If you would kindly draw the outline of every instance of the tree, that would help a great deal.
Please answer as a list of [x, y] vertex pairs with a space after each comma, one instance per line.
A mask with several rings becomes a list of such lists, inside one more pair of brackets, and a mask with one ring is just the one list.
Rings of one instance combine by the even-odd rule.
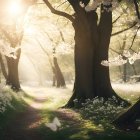
[[[56, 57], [53, 57], [53, 61], [54, 65], [53, 69], [54, 75], [55, 77], [53, 78], [55, 78], [57, 82], [56, 87], [65, 87], [66, 86], [65, 82], [64, 77], [58, 64], [57, 59]], [[54, 84], [55, 86], [55, 83]]]
[[139, 110], [140, 106], [140, 98], [135, 104], [128, 109], [126, 110], [117, 117], [113, 122], [115, 125], [120, 126], [124, 126], [133, 124], [136, 120], [137, 119], [139, 119], [140, 117], [140, 108]]
[[[124, 62], [125, 61], [127, 62], [123, 64], [119, 63], [121, 64], [118, 63], [118, 65], [120, 72], [122, 75], [122, 77], [121, 77], [123, 81], [123, 82], [127, 82], [131, 77], [127, 77], [131, 75], [128, 75], [127, 68], [129, 71], [128, 66], [129, 68], [131, 67], [133, 71], [133, 75], [135, 75], [132, 77], [137, 77], [137, 75], [138, 75], [134, 64], [134, 60], [132, 63], [129, 58], [131, 57], [131, 55], [129, 51], [129, 50], [133, 50], [133, 53], [134, 51], [136, 54], [136, 50], [135, 52], [134, 50], [135, 49], [132, 49], [132, 44], [128, 49], [128, 45], [126, 44], [127, 40], [131, 39], [127, 36], [127, 38], [125, 34], [125, 37], [123, 39], [122, 46], [121, 44], [119, 45], [120, 47], [118, 51], [114, 48], [112, 48], [110, 47], [111, 52], [112, 52], [123, 58]], [[115, 58], [113, 55], [114, 59], [113, 61], [115, 62]], [[130, 34], [129, 35], [130, 37]], [[118, 40], [117, 41], [118, 43]]]
[[[78, 99], [79, 105], [87, 99], [91, 99], [98, 96], [98, 97], [102, 97], [105, 99], [112, 98], [110, 97], [114, 96], [118, 99], [118, 103], [119, 103], [124, 100], [119, 97], [114, 91], [111, 86], [111, 84], [109, 74], [109, 68], [101, 65], [101, 61], [104, 60], [108, 60], [108, 53], [111, 35], [112, 35], [112, 10], [111, 12], [112, 5], [111, 1], [105, 1], [101, 4], [100, 17], [99, 25], [97, 22], [98, 22], [98, 15], [95, 7], [96, 3], [90, 8], [94, 8], [92, 10], [88, 10], [87, 6], [86, 8], [88, 2], [83, 0], [84, 1], [76, 0], [68, 0], [68, 1], [75, 12], [73, 16], [72, 16], [67, 13], [54, 9], [48, 0], [43, 0], [46, 4], [54, 14], [65, 17], [71, 21], [75, 31], [75, 35], [74, 40], [75, 38], [75, 80], [73, 94], [66, 106], [69, 107], [74, 107], [74, 99]], [[121, 33], [129, 29], [130, 29], [136, 25], [136, 22], [133, 26], [113, 34], [114, 35]], [[78, 3], [83, 2], [84, 6], [82, 6]], [[95, 1], [97, 4], [98, 5], [98, 1]], [[126, 101], [124, 103], [128, 104]]]
[[[15, 3], [13, 1], [14, 7], [8, 7], [11, 8], [8, 14], [3, 11], [1, 11], [2, 14], [0, 15], [2, 19], [0, 25], [0, 31], [2, 35], [1, 38], [4, 42], [3, 48], [5, 51], [6, 52], [1, 51], [6, 58], [8, 70], [8, 74], [7, 75], [3, 63], [1, 58], [1, 64], [4, 76], [6, 80], [6, 84], [11, 86], [11, 88], [17, 91], [20, 89], [19, 75], [18, 72], [18, 65], [20, 57], [21, 51], [20, 47], [19, 47], [21, 44], [23, 36], [23, 27], [21, 26], [25, 15], [30, 5], [33, 4], [34, 0], [29, 1], [23, 0], [22, 1]], [[3, 1], [1, 6], [5, 6], [9, 4], [10, 6], [10, 2], [8, 1]], [[22, 7], [17, 7], [21, 5], [23, 6], [22, 9], [16, 11], [12, 8], [16, 8], [18, 9]], [[5, 19], [6, 19], [7, 22], [5, 22]], [[8, 24], [6, 23], [9, 22]], [[11, 50], [13, 51], [8, 51]], [[3, 18], [4, 16], [5, 18]]]
[[[55, 56], [56, 50], [57, 49], [53, 48], [53, 58], [52, 59], [54, 60], [51, 60], [50, 54], [46, 51], [48, 50], [45, 50], [43, 46], [39, 40], [37, 38], [36, 40], [39, 44], [44, 53], [48, 56], [48, 59], [52, 69], [53, 77], [53, 84], [51, 85], [58, 87], [58, 88], [61, 87], [65, 87], [66, 86], [64, 77], [61, 70], [59, 64], [58, 66], [57, 58]], [[53, 41], [49, 36], [48, 36], [51, 41]]]

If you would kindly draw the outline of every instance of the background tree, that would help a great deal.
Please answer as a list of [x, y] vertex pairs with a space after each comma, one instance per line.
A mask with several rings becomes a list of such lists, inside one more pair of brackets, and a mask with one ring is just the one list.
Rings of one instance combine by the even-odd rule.
[[[3, 46], [5, 50], [9, 51], [9, 54], [6, 54], [6, 55], [3, 53], [6, 57], [8, 73], [6, 75], [6, 71], [2, 61], [2, 58], [1, 60], [1, 64], [3, 71], [4, 76], [6, 79], [6, 84], [10, 85], [12, 89], [16, 90], [17, 92], [20, 88], [19, 76], [18, 71], [18, 65], [20, 57], [21, 51], [20, 47], [19, 47], [21, 44], [23, 36], [23, 24], [25, 15], [30, 5], [33, 4], [34, 1], [29, 1], [23, 0], [19, 2], [8, 3], [10, 2], [8, 1], [3, 1], [1, 6], [6, 8], [10, 8], [8, 9], [9, 13], [4, 11], [5, 10], [1, 10], [1, 17], [2, 19], [0, 24], [1, 40], [2, 40], [6, 43]], [[11, 52], [8, 50], [12, 49], [12, 51]], [[20, 7], [21, 6], [23, 7]], [[6, 46], [7, 45], [9, 46]]]
[[38, 42], [40, 46], [43, 51], [48, 57], [49, 62], [52, 69], [53, 77], [53, 86], [60, 87], [65, 87], [66, 86], [65, 82], [64, 77], [60, 68], [57, 61], [57, 58], [55, 57], [56, 53], [56, 49], [54, 47], [53, 49], [53, 53], [52, 51], [53, 57], [52, 59], [50, 55], [47, 51], [46, 51], [39, 40], [36, 41]]

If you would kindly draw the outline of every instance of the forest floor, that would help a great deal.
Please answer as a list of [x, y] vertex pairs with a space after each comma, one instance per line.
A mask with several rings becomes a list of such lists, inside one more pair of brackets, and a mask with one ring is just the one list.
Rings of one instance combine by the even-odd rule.
[[[140, 135], [138, 130], [138, 132], [122, 131], [116, 129], [112, 130], [108, 129], [109, 130], [105, 130], [98, 125], [96, 125], [92, 122], [89, 120], [82, 119], [82, 116], [75, 110], [59, 108], [61, 107], [67, 102], [70, 97], [72, 93], [72, 86], [68, 86], [68, 88], [62, 89], [53, 88], [49, 87], [48, 88], [44, 87], [22, 86], [22, 88], [24, 91], [23, 100], [26, 102], [27, 106], [25, 110], [25, 111], [20, 112], [13, 118], [15, 119], [11, 119], [7, 126], [4, 128], [2, 138], [0, 135], [0, 140], [59, 140], [57, 139], [64, 140], [122, 140], [130, 140], [134, 139], [135, 140], [140, 140]], [[132, 89], [126, 92], [126, 96], [131, 95], [129, 96], [135, 99], [140, 95], [140, 93], [136, 91], [130, 91], [135, 88], [130, 88]], [[58, 128], [55, 123], [52, 123], [55, 117], [57, 117], [59, 121], [60, 119], [61, 126]], [[122, 92], [124, 90], [122, 86], [118, 91]], [[115, 84], [114, 87], [118, 89], [119, 85]], [[49, 122], [50, 123], [51, 123], [50, 127], [48, 127]], [[57, 130], [53, 130], [56, 126]], [[134, 96], [135, 93], [138, 96]]]

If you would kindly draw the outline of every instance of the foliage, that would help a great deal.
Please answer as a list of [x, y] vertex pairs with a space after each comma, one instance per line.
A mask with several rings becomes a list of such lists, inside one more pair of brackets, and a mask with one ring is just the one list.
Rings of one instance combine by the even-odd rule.
[[19, 92], [18, 94], [11, 90], [9, 86], [2, 86], [1, 84], [0, 91], [0, 115], [5, 113], [7, 110], [7, 109], [12, 108], [10, 109], [15, 109], [16, 107], [14, 105], [13, 101], [16, 100], [17, 100], [18, 103], [19, 99], [21, 102], [21, 97], [22, 93]]
[[7, 128], [8, 124], [12, 122], [15, 118], [19, 112], [24, 112], [25, 110], [26, 105], [24, 101], [23, 101], [21, 97], [23, 94], [23, 92], [20, 92], [16, 93], [13, 91], [12, 91], [10, 87], [6, 86], [1, 88], [0, 93], [0, 139], [3, 139], [5, 136], [5, 129]]
[[[103, 121], [109, 122], [113, 121], [113, 120], [116, 116], [117, 115], [121, 112], [123, 111], [124, 107], [124, 102], [123, 102], [119, 105], [118, 106], [118, 102], [116, 98], [115, 97], [109, 98], [106, 102], [103, 98], [99, 98], [97, 97], [91, 100], [89, 99], [86, 100], [86, 103], [81, 104], [84, 106], [80, 109], [80, 111], [83, 115], [84, 114], [85, 117], [90, 119], [90, 120], [94, 121], [98, 122], [96, 121], [105, 122]], [[75, 104], [77, 101], [78, 100], [75, 100]]]
[[113, 59], [108, 61], [107, 60], [103, 60], [101, 63], [102, 65], [107, 66], [119, 66], [127, 63], [128, 61], [131, 65], [134, 64], [135, 61], [140, 59], [140, 52], [131, 54], [130, 53], [129, 51], [125, 52], [125, 50], [123, 56], [121, 55], [119, 55]]
[[6, 89], [2, 89], [0, 95], [0, 113], [4, 113], [6, 110], [8, 106], [12, 107], [11, 103], [12, 99], [12, 95], [8, 92], [6, 92]]

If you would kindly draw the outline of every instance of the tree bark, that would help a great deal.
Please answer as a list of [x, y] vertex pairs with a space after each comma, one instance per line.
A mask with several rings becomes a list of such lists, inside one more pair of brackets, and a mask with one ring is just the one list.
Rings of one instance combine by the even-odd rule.
[[93, 73], [94, 69], [93, 66], [94, 50], [96, 47], [98, 38], [97, 29], [97, 17], [98, 19], [96, 12], [94, 11], [87, 13], [82, 9], [78, 9], [82, 11], [81, 12], [79, 11], [80, 15], [81, 14], [83, 15], [78, 16], [78, 14], [76, 15], [75, 20], [73, 24], [75, 31], [75, 81], [74, 85], [73, 94], [71, 98], [66, 106], [69, 107], [73, 107], [74, 105], [73, 99], [78, 99], [79, 103], [79, 104], [85, 101], [85, 99], [91, 99], [97, 96], [94, 93], [94, 86]]
[[66, 86], [64, 77], [60, 68], [58, 64], [57, 59], [55, 56], [53, 59], [54, 64], [53, 71], [54, 75], [53, 80], [53, 86], [55, 83], [55, 78], [57, 82], [57, 85], [55, 86], [60, 87], [65, 87]]
[[137, 120], [135, 119], [140, 119], [140, 98], [136, 103], [127, 110], [117, 117], [113, 122], [115, 125], [119, 126], [123, 126], [127, 125], [132, 124]]
[[[74, 99], [77, 99], [79, 103], [79, 107], [81, 107], [81, 103], [85, 102], [86, 99], [92, 99], [95, 97], [103, 97], [105, 100], [114, 96], [115, 96], [118, 101], [118, 104], [122, 102], [123, 101], [128, 105], [129, 103], [124, 101], [124, 100], [119, 97], [112, 88], [110, 80], [109, 69], [109, 67], [102, 66], [101, 63], [102, 60], [108, 60], [108, 54], [110, 41], [112, 30], [112, 12], [106, 12], [108, 11], [101, 12], [100, 22], [98, 26], [97, 23], [98, 17], [96, 11], [92, 11], [88, 12], [82, 11], [83, 9], [79, 8], [78, 10], [79, 10], [75, 16], [75, 20], [73, 24], [75, 31], [75, 81], [73, 93], [72, 97], [70, 99], [66, 105], [66, 107], [74, 107]], [[103, 9], [103, 4], [102, 7]]]
[[[105, 99], [109, 98], [113, 96], [117, 97], [119, 103], [124, 100], [119, 97], [113, 90], [111, 85], [109, 71], [109, 67], [105, 67], [101, 65], [101, 61], [104, 60], [108, 60], [108, 52], [110, 41], [112, 30], [112, 12], [107, 8], [111, 8], [112, 5], [102, 5], [100, 21], [99, 25], [97, 24], [98, 18], [98, 16], [95, 9], [91, 11], [87, 12], [86, 13], [85, 8], [80, 7], [79, 2], [82, 1], [86, 6], [89, 1], [83, 0], [68, 0], [68, 1], [72, 7], [75, 12], [76, 13], [72, 16], [64, 12], [54, 9], [48, 1], [49, 0], [44, 0], [44, 1], [52, 12], [57, 15], [62, 16], [68, 19], [72, 22], [75, 32], [75, 38], [74, 36], [75, 42], [75, 81], [74, 85], [73, 94], [72, 96], [66, 105], [66, 107], [73, 107], [75, 106], [74, 101], [74, 99], [77, 99], [79, 103], [79, 108], [81, 105], [81, 103], [85, 102], [86, 99], [92, 99], [97, 96], [102, 97]], [[103, 6], [106, 6], [107, 11], [103, 9]], [[128, 104], [128, 102], [125, 103]]]
[[2, 55], [0, 53], [0, 62], [2, 73], [5, 79], [6, 81], [8, 77], [7, 73], [4, 62], [3, 61]]
[[[94, 72], [94, 78], [96, 86], [95, 91], [98, 97], [111, 98], [112, 96], [116, 96], [114, 91], [112, 89], [110, 79], [109, 71], [109, 67], [104, 67], [106, 66], [101, 65], [101, 61], [104, 60], [108, 60], [108, 56], [110, 40], [112, 31], [112, 12], [107, 12], [109, 11], [104, 10], [104, 12], [101, 12], [100, 23], [99, 22], [98, 31], [99, 37], [98, 42], [98, 46], [97, 46], [95, 51], [94, 66], [95, 67]], [[103, 10], [103, 4], [101, 7], [101, 11]]]
[[52, 86], [56, 86], [56, 78], [55, 73], [55, 69], [56, 68], [52, 67], [53, 75], [53, 82]]
[[19, 80], [18, 67], [18, 66], [19, 61], [21, 52], [20, 48], [17, 52], [17, 58], [15, 59], [11, 57], [6, 57], [8, 68], [8, 77], [6, 83], [8, 85], [10, 85], [13, 90], [18, 91], [20, 90], [20, 84]]
[[126, 84], [127, 80], [127, 71], [126, 66], [127, 68], [127, 64], [124, 64], [123, 69], [123, 80]]

